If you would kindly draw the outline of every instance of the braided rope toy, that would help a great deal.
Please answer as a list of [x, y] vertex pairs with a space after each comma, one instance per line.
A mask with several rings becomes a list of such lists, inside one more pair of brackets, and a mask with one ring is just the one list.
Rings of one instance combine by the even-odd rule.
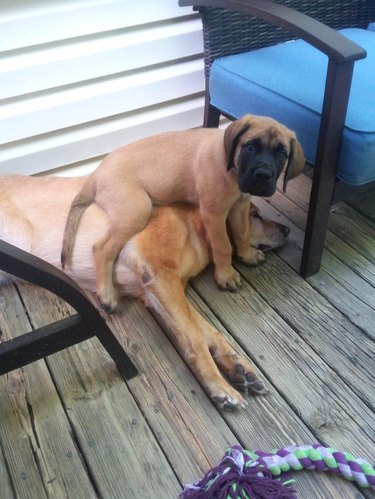
[[342, 476], [364, 488], [371, 488], [375, 491], [375, 472], [374, 467], [362, 458], [356, 458], [349, 453], [343, 452], [316, 444], [308, 445], [291, 446], [269, 452], [244, 450], [241, 446], [236, 445], [228, 449], [219, 465], [207, 473], [202, 479], [195, 483], [186, 485], [183, 491], [180, 495], [180, 499], [296, 499], [295, 491], [289, 486], [295, 481], [288, 476], [282, 479], [280, 475], [304, 469], [326, 471]]

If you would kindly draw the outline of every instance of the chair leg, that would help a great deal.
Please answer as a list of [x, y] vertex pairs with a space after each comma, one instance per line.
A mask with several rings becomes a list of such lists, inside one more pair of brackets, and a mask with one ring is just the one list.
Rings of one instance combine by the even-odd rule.
[[218, 128], [221, 113], [218, 109], [211, 105], [210, 100], [208, 79], [206, 79], [205, 100], [204, 114], [203, 127], [208, 128]]
[[341, 65], [336, 64], [330, 61], [328, 66], [327, 77], [319, 136], [316, 162], [305, 234], [305, 238], [300, 271], [301, 275], [306, 278], [318, 272], [320, 267], [329, 215], [336, 179], [336, 172], [350, 91], [354, 63], [350, 61]]
[[119, 371], [124, 378], [124, 379], [129, 380], [136, 376], [138, 372], [135, 366], [125, 352], [120, 343], [107, 324], [102, 318], [99, 324], [97, 319], [97, 324], [96, 335], [102, 345], [108, 353], [116, 365]]
[[323, 252], [326, 232], [331, 204], [334, 191], [334, 181], [324, 186], [324, 192], [321, 193], [322, 188], [321, 179], [314, 179], [307, 220], [303, 250], [300, 270], [300, 274], [305, 278], [315, 274], [319, 271]]

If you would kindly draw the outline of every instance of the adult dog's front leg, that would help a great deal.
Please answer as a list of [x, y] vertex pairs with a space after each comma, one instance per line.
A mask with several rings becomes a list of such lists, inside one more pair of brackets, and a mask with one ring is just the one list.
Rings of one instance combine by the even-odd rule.
[[205, 389], [211, 398], [222, 407], [228, 408], [243, 407], [247, 404], [243, 397], [222, 376], [211, 354], [203, 334], [196, 320], [185, 295], [183, 285], [173, 272], [163, 272], [152, 275], [150, 270], [149, 280], [145, 285], [146, 292], [146, 305], [156, 312], [166, 326], [173, 342], [188, 365], [200, 383]]
[[251, 365], [245, 358], [237, 353], [231, 346], [222, 334], [218, 331], [208, 322], [190, 305], [192, 315], [203, 333], [207, 345], [217, 365], [235, 387], [241, 391], [248, 392], [251, 394], [265, 394], [269, 391], [265, 387], [262, 381], [258, 378]]
[[223, 289], [235, 290], [240, 285], [241, 281], [239, 273], [234, 269], [231, 262], [232, 258], [232, 248], [228, 238], [225, 214], [210, 214], [201, 209], [201, 214], [207, 233], [210, 242], [215, 270], [214, 277], [219, 287]]
[[250, 237], [251, 229], [250, 204], [248, 196], [243, 196], [232, 208], [228, 216], [228, 220], [231, 230], [237, 257], [245, 264], [254, 266], [258, 265], [264, 261], [265, 257], [262, 251], [255, 248], [250, 245], [251, 235]]

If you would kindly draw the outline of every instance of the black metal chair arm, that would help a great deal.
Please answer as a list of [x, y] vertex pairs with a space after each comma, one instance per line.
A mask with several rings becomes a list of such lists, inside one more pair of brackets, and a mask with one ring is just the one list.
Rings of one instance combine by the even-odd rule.
[[17, 247], [0, 239], [0, 269], [10, 274], [42, 287], [52, 292], [63, 299], [79, 312], [85, 323], [96, 330], [96, 325], [93, 319], [92, 310], [96, 308], [88, 299], [83, 290], [77, 285], [75, 281], [68, 276], [62, 271], [45, 261]]
[[85, 340], [96, 336], [116, 364], [120, 372], [126, 380], [137, 375], [138, 371], [130, 359], [98, 310], [76, 283], [62, 271], [47, 262], [0, 239], [0, 269], [7, 273], [23, 279], [49, 290], [66, 301], [76, 310], [77, 314], [11, 339], [0, 343], [0, 375], [23, 366]]

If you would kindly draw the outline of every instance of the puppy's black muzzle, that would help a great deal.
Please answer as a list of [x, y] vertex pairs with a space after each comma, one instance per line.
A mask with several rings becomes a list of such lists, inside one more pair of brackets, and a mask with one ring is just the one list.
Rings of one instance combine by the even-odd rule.
[[269, 197], [273, 195], [276, 189], [276, 170], [274, 162], [258, 162], [239, 171], [238, 183], [241, 191], [253, 195]]
[[272, 196], [276, 189], [276, 183], [288, 157], [284, 146], [280, 145], [271, 147], [264, 146], [260, 140], [256, 138], [242, 145], [237, 164], [237, 170], [238, 184], [241, 191], [252, 195], [268, 197]]

